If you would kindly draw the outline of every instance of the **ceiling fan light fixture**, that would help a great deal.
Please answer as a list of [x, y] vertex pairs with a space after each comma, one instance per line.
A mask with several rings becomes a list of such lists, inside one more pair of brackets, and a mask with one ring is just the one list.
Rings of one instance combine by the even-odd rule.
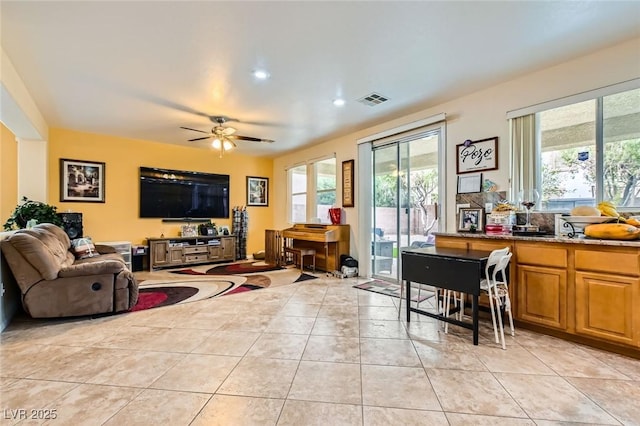
[[232, 142], [226, 139], [225, 139], [223, 143], [224, 152], [234, 148], [236, 146]]
[[216, 138], [212, 140], [212, 147], [215, 149], [221, 149], [222, 145], [220, 139]]
[[256, 79], [261, 80], [265, 80], [269, 78], [271, 76], [270, 75], [267, 71], [259, 69], [253, 72], [253, 75]]

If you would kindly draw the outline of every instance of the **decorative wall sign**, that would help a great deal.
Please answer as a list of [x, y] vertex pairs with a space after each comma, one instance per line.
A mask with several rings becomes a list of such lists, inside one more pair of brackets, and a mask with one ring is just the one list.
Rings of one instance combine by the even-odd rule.
[[260, 177], [247, 176], [247, 206], [268, 206], [268, 178]]
[[486, 170], [493, 170], [498, 168], [498, 137], [494, 137], [475, 141], [463, 143], [456, 146], [457, 158], [456, 164], [457, 174], [469, 173]]
[[60, 159], [60, 202], [105, 202], [105, 163], [65, 159]]
[[342, 207], [354, 207], [354, 160], [348, 160], [342, 162]]

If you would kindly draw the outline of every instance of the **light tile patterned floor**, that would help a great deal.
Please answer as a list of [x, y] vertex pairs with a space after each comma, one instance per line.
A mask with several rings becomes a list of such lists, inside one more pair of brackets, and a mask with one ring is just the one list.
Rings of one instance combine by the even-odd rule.
[[480, 345], [473, 347], [469, 330], [453, 327], [444, 335], [436, 321], [416, 314], [409, 325], [397, 317], [397, 299], [352, 288], [358, 279], [339, 280], [318, 275], [319, 279], [192, 303], [94, 319], [40, 321], [18, 320], [2, 333], [0, 351], [1, 425], [45, 423], [37, 418], [19, 422], [21, 415], [56, 413], [54, 424], [77, 425], [396, 425], [555, 425], [573, 423], [612, 425], [640, 425], [640, 361], [518, 329], [515, 338], [509, 337], [506, 352], [493, 342], [490, 323], [482, 323]]

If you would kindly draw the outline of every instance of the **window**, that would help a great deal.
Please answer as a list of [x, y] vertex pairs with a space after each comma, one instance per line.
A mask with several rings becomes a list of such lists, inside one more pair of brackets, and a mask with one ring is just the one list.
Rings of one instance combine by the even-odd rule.
[[291, 204], [290, 219], [292, 223], [306, 223], [307, 191], [307, 165], [302, 165], [289, 169], [289, 177], [291, 192]]
[[314, 163], [314, 167], [316, 176], [315, 182], [316, 188], [316, 217], [321, 219], [324, 223], [329, 220], [329, 209], [336, 205], [336, 162], [335, 158], [331, 158]]
[[288, 170], [290, 194], [290, 222], [295, 223], [308, 223], [313, 218], [319, 218], [322, 223], [330, 223], [328, 209], [336, 205], [336, 180], [337, 170], [335, 157], [311, 161], [306, 164], [293, 167]]
[[[512, 122], [512, 139], [514, 151], [512, 161], [512, 177], [515, 183], [513, 191], [533, 187], [539, 190], [541, 198], [538, 208], [544, 210], [568, 210], [579, 205], [596, 205], [599, 201], [608, 200], [623, 208], [640, 207], [640, 88], [607, 93], [587, 99], [551, 108], [535, 111], [535, 125], [527, 130], [527, 116], [515, 118]], [[533, 141], [534, 149], [527, 148], [529, 138]], [[518, 155], [522, 158], [518, 165]]]

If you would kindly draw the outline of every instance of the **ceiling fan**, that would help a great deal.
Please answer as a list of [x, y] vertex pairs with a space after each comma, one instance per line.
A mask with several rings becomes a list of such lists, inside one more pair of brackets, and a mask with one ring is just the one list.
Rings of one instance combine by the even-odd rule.
[[229, 120], [222, 116], [211, 117], [212, 121], [217, 124], [208, 132], [196, 129], [181, 126], [182, 129], [194, 131], [207, 134], [207, 136], [187, 140], [191, 142], [213, 138], [212, 145], [214, 148], [220, 150], [220, 157], [226, 151], [236, 147], [235, 140], [242, 140], [254, 142], [273, 143], [273, 140], [239, 135], [235, 134], [236, 129], [232, 127], [223, 127], [224, 123]]

